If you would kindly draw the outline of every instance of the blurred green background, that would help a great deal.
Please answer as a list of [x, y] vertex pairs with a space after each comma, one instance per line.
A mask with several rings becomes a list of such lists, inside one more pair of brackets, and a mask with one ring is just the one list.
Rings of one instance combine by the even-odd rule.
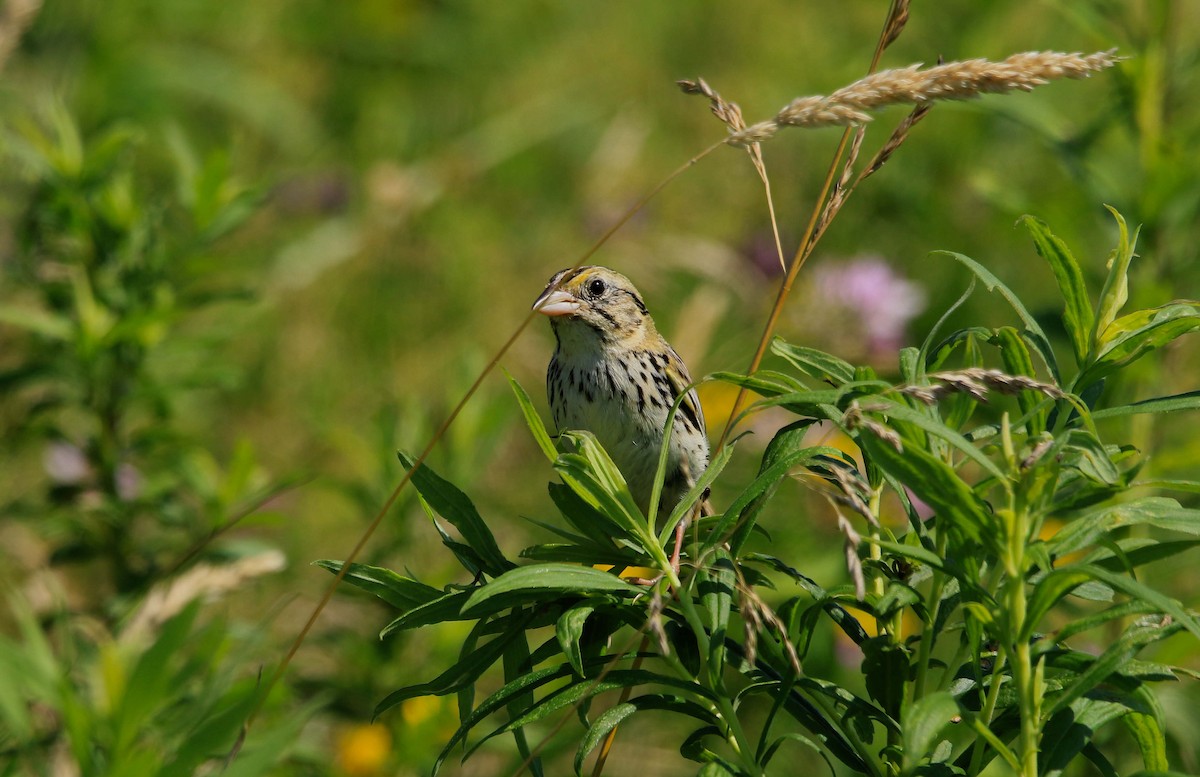
[[[279, 548], [287, 568], [239, 583], [201, 613], [219, 612], [231, 631], [249, 634], [234, 657], [245, 675], [277, 663], [329, 581], [310, 561], [345, 556], [402, 474], [394, 449], [418, 450], [556, 271], [573, 263], [624, 211], [678, 165], [725, 134], [702, 100], [681, 94], [673, 81], [701, 76], [756, 122], [799, 95], [829, 92], [865, 74], [888, 3], [427, 2], [376, 0], [215, 3], [198, 0], [7, 0], [0, 44], [5, 162], [0, 170], [0, 291], [4, 305], [27, 311], [40, 305], [23, 254], [41, 183], [21, 149], [69, 115], [87, 149], [117, 130], [130, 138], [118, 156], [127, 191], [169, 236], [182, 181], [210, 177], [213, 202], [239, 204], [238, 226], [215, 240], [186, 245], [188, 294], [146, 355], [144, 370], [162, 390], [172, 434], [188, 441], [176, 479], [213, 498], [223, 519], [256, 508], [198, 553], [210, 561]], [[1116, 48], [1127, 61], [1084, 82], [1059, 81], [1032, 92], [936, 106], [890, 163], [855, 194], [806, 267], [778, 334], [892, 371], [895, 347], [918, 342], [969, 281], [962, 267], [929, 251], [958, 250], [986, 264], [1036, 309], [1055, 300], [1051, 275], [1014, 221], [1025, 212], [1041, 216], [1075, 251], [1095, 289], [1116, 235], [1105, 202], [1143, 228], [1131, 297], [1142, 307], [1196, 294], [1195, 231], [1200, 211], [1199, 4], [1180, 2], [951, 0], [913, 5], [909, 26], [885, 56], [884, 67], [1048, 49], [1087, 52]], [[760, 183], [742, 151], [723, 148], [673, 182], [593, 258], [631, 276], [694, 375], [745, 368], [780, 279]], [[367, 728], [374, 703], [400, 685], [429, 679], [447, 665], [464, 635], [449, 627], [377, 642], [389, 610], [347, 590], [337, 595], [285, 678], [286, 694], [263, 714], [304, 726], [279, 774], [404, 774], [424, 772], [457, 723], [452, 700], [419, 701]], [[5, 443], [0, 451], [0, 582], [40, 612], [90, 613], [115, 634], [131, 599], [104, 561], [67, 559], [70, 521], [47, 528], [41, 508], [75, 509], [50, 498], [88, 425], [69, 413], [46, 425], [29, 421], [41, 394], [12, 379], [0, 397]], [[430, 462], [472, 496], [511, 555], [543, 534], [520, 516], [554, 520], [544, 483], [552, 476], [523, 427], [502, 375], [490, 377]], [[763, 146], [788, 256], [806, 220], [840, 132], [788, 130]], [[434, 585], [467, 582], [409, 494], [387, 516], [362, 560], [409, 572]], [[799, 515], [793, 501], [766, 524], [798, 565], [826, 585], [842, 581], [840, 538], [818, 502]], [[1175, 424], [1124, 423], [1119, 438], [1164, 454], [1149, 463], [1157, 477], [1196, 473], [1200, 445], [1192, 419]], [[1129, 398], [1193, 390], [1200, 371], [1194, 341], [1106, 388]], [[692, 774], [670, 740], [629, 736], [615, 754], [610, 773]], [[501, 363], [538, 399], [553, 337], [536, 321]], [[829, 292], [854, 283], [853, 267], [869, 275], [882, 303], [903, 301], [887, 337], [866, 330], [863, 298]], [[1193, 713], [1172, 717], [1179, 767], [1198, 768], [1196, 693], [1167, 688], [1164, 703]], [[45, 344], [12, 321], [0, 324], [0, 366], [11, 379]], [[1010, 324], [1008, 309], [979, 289], [955, 321]], [[508, 743], [499, 743], [454, 774], [496, 774], [516, 767]], [[1200, 582], [1183, 568], [1159, 570], [1174, 596], [1196, 603]], [[719, 388], [703, 389], [710, 427], [722, 422], [731, 397]], [[863, 153], [872, 154], [905, 110], [879, 115]], [[728, 482], [755, 468], [759, 435], [748, 440]], [[856, 666], [831, 644], [816, 661], [852, 674]], [[165, 465], [131, 450], [125, 463], [144, 477]], [[570, 755], [571, 724], [548, 753]], [[1179, 637], [1177, 662], [1195, 648]]]

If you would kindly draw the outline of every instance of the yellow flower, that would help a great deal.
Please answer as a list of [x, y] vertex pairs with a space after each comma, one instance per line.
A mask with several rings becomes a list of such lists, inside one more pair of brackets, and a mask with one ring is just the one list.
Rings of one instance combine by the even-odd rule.
[[351, 777], [373, 777], [384, 773], [392, 752], [392, 739], [389, 731], [383, 724], [356, 725], [339, 733], [336, 744], [336, 762], [340, 772]]

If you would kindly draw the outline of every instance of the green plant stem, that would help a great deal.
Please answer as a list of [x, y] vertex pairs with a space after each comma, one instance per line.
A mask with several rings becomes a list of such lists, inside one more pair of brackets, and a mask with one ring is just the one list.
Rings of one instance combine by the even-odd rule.
[[[940, 571], [935, 569], [932, 574], [932, 582], [928, 601], [929, 623], [924, 627], [920, 640], [916, 673], [911, 689], [910, 701], [915, 702], [924, 697], [932, 649], [936, 636], [934, 629], [939, 616], [941, 600], [945, 584], [945, 577]], [[939, 556], [945, 558], [946, 548], [946, 534], [939, 531], [936, 542]]]
[[886, 591], [886, 584], [885, 577], [880, 568], [882, 561], [882, 551], [879, 545], [881, 538], [879, 519], [882, 489], [882, 485], [873, 490], [868, 503], [868, 508], [874, 519], [871, 523], [870, 535], [873, 541], [869, 545], [870, 558], [874, 563], [875, 574], [873, 576], [873, 583], [874, 593], [878, 596], [883, 596]]
[[[719, 672], [710, 667], [708, 672], [701, 673], [707, 680], [707, 684], [716, 697], [720, 716], [725, 719], [728, 730], [727, 741], [749, 773], [756, 776], [764, 774], [750, 747], [751, 741], [745, 732]], [[661, 557], [660, 566], [677, 596], [681, 611], [695, 635], [702, 655], [711, 655], [709, 635], [693, 602], [689, 591], [685, 589], [677, 573], [660, 547], [655, 543], [650, 551], [657, 557]]]
[[[1010, 492], [1007, 509], [997, 512], [1006, 533], [1003, 560], [1005, 579], [1003, 583], [1003, 600], [1005, 605], [1004, 638], [1008, 643], [1012, 675], [1018, 698], [1020, 729], [1018, 744], [1018, 757], [1023, 777], [1036, 777], [1038, 773], [1038, 748], [1040, 716], [1040, 689], [1034, 675], [1031, 646], [1027, 637], [1027, 606], [1025, 578], [1026, 563], [1025, 551], [1030, 531], [1030, 516], [1019, 489]], [[1007, 415], [1003, 416], [1001, 428], [1005, 456], [1011, 470], [1019, 473]]]
[[784, 701], [791, 692], [795, 685], [796, 676], [793, 671], [780, 686], [780, 691], [776, 696], [769, 712], [761, 727], [758, 745], [755, 754], [756, 761], [761, 761], [766, 752], [771, 728], [778, 713], [784, 707]]
[[[1040, 713], [1040, 700], [1034, 677], [1030, 640], [1018, 638], [1013, 646], [1012, 673], [1018, 696], [1020, 716], [1019, 757], [1024, 777], [1036, 777], [1038, 762], [1038, 728]], [[1006, 584], [1006, 598], [1010, 621], [1015, 637], [1022, 633], [1026, 612], [1026, 601], [1023, 576], [1018, 575], [1009, 578]]]
[[[1003, 672], [1006, 662], [1007, 654], [1002, 646], [998, 651], [993, 667], [991, 683], [982, 708], [978, 716], [979, 720], [985, 727], [990, 726], [1003, 682]], [[982, 765], [982, 761], [988, 743], [982, 739], [977, 739], [968, 774], [978, 774]]]

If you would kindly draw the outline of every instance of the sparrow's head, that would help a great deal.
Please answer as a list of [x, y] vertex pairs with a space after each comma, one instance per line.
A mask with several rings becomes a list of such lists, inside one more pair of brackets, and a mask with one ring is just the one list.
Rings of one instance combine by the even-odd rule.
[[533, 306], [535, 310], [550, 317], [556, 332], [561, 337], [564, 328], [574, 331], [576, 336], [585, 336], [580, 327], [592, 330], [605, 343], [636, 343], [656, 333], [653, 322], [641, 297], [628, 278], [607, 268], [596, 266], [585, 266], [578, 269], [563, 270], [553, 276]]

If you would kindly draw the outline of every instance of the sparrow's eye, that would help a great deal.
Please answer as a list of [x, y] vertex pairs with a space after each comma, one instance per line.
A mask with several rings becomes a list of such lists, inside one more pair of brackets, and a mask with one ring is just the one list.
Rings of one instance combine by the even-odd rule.
[[587, 291], [589, 295], [594, 298], [600, 297], [606, 291], [607, 287], [603, 280], [598, 278], [590, 281], [587, 285]]

